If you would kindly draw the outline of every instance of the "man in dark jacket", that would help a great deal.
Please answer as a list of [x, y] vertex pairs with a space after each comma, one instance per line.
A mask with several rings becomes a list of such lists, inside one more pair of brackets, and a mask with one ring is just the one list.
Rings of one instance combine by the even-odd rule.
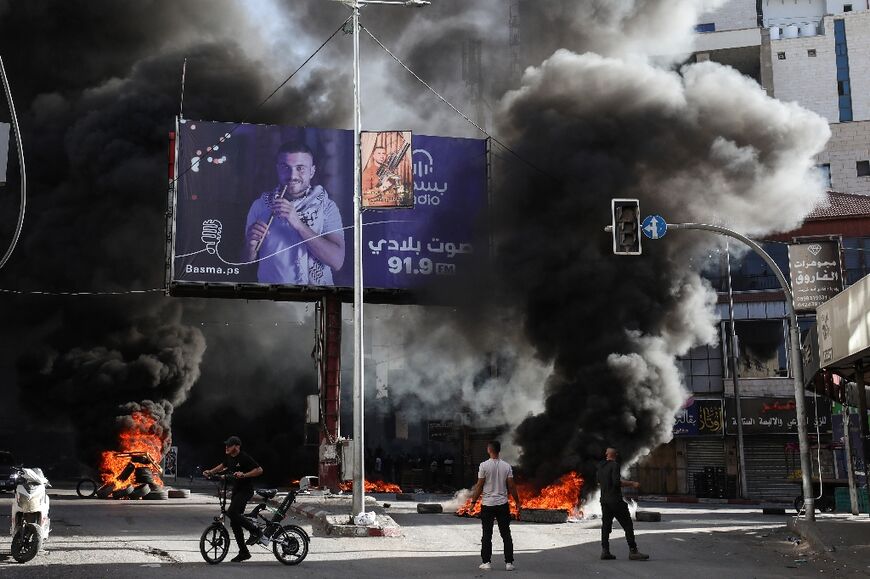
[[223, 462], [211, 469], [202, 472], [206, 476], [227, 472], [233, 476], [232, 498], [227, 511], [235, 538], [239, 548], [239, 554], [230, 561], [235, 562], [241, 562], [251, 558], [251, 556], [244, 539], [243, 528], [248, 529], [251, 534], [248, 544], [254, 544], [259, 538], [259, 528], [244, 516], [245, 506], [255, 492], [251, 479], [262, 475], [263, 470], [250, 455], [241, 451], [241, 439], [236, 436], [230, 436], [225, 442], [225, 457]]
[[602, 512], [602, 549], [601, 560], [612, 560], [616, 557], [610, 553], [609, 544], [609, 536], [611, 532], [613, 519], [616, 518], [623, 528], [630, 551], [629, 560], [647, 560], [650, 556], [639, 552], [636, 545], [631, 517], [628, 507], [622, 496], [622, 487], [639, 488], [639, 483], [621, 479], [617, 449], [607, 447], [604, 460], [600, 464], [597, 473], [597, 479], [600, 486], [601, 495], [600, 499]]

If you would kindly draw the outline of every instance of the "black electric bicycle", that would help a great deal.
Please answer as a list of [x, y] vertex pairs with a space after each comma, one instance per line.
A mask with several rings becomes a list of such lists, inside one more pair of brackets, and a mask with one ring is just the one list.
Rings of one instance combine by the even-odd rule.
[[[297, 565], [304, 560], [308, 552], [310, 539], [305, 530], [298, 526], [290, 524], [284, 525], [280, 524], [296, 497], [296, 491], [291, 490], [277, 508], [270, 506], [267, 502], [277, 494], [277, 489], [258, 489], [254, 492], [263, 499], [251, 512], [244, 515], [256, 525], [260, 532], [260, 538], [257, 544], [268, 549], [270, 545], [274, 555], [281, 563], [288, 565]], [[228, 484], [233, 479], [232, 475], [223, 474], [207, 478], [219, 480], [219, 489], [220, 513], [202, 534], [200, 541], [200, 552], [205, 561], [210, 564], [217, 564], [223, 561], [228, 553], [231, 540], [225, 521], [228, 517], [226, 510]]]

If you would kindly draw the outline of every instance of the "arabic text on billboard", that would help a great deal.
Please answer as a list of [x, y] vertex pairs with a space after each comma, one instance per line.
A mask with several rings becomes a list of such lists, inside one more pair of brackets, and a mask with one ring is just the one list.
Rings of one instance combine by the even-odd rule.
[[[175, 194], [175, 223], [172, 272], [172, 283], [207, 284], [217, 283], [350, 288], [353, 284], [353, 135], [351, 131], [181, 120], [178, 133], [178, 184]], [[410, 210], [385, 207], [363, 213], [364, 277], [366, 288], [410, 290], [445, 287], [474, 270], [477, 260], [485, 259], [488, 247], [484, 222], [487, 203], [485, 140], [414, 136], [413, 144], [395, 165], [394, 175], [413, 170], [413, 203], [396, 194], [394, 207], [414, 207]], [[394, 132], [398, 153], [405, 147], [398, 142], [411, 134]]]

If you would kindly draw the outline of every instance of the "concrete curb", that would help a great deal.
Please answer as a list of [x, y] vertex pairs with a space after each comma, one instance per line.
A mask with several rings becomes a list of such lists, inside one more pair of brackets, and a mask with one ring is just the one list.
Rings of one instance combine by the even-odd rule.
[[833, 552], [837, 549], [826, 541], [817, 526], [803, 519], [797, 517], [793, 517], [788, 520], [786, 525], [787, 529], [801, 536], [809, 545], [812, 550], [818, 554], [824, 554]]
[[641, 495], [635, 500], [647, 502], [678, 503], [687, 504], [718, 504], [741, 505], [760, 505], [761, 501], [746, 499], [730, 499], [708, 498], [702, 498], [686, 496], [670, 496], [648, 495]]
[[402, 537], [401, 528], [391, 517], [384, 515], [377, 515], [377, 524], [370, 526], [358, 526], [351, 523], [350, 515], [336, 515], [316, 506], [292, 504], [290, 510], [322, 525], [327, 535], [335, 537]]

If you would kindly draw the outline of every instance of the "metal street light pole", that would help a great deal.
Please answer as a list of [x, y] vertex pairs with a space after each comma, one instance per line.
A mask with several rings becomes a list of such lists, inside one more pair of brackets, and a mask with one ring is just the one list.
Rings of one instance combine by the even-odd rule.
[[738, 372], [738, 345], [735, 325], [730, 250], [730, 246], [726, 243], [727, 275], [727, 285], [729, 300], [729, 352], [729, 367], [732, 374], [737, 424], [739, 477], [741, 496], [744, 500], [749, 497], [745, 459], [745, 451], [743, 431], [741, 402]]
[[[691, 223], [681, 223], [679, 224], [667, 224], [667, 229], [692, 229], [709, 231], [739, 240], [751, 248], [762, 258], [775, 274], [785, 294], [787, 308], [790, 320], [790, 356], [792, 369], [801, 463], [803, 495], [807, 521], [811, 523], [815, 521], [814, 499], [811, 480], [811, 467], [806, 419], [805, 390], [804, 391], [800, 337], [793, 297], [789, 284], [776, 262], [769, 256], [759, 244], [745, 236], [730, 229], [714, 225]], [[604, 227], [605, 232], [614, 232], [613, 225]]]
[[790, 356], [792, 369], [800, 453], [804, 502], [806, 517], [809, 522], [815, 522], [814, 497], [811, 480], [811, 464], [810, 460], [805, 396], [800, 345], [800, 333], [794, 308], [793, 295], [787, 280], [774, 260], [763, 249], [759, 244], [743, 235], [724, 227], [712, 225], [691, 223], [668, 224], [668, 229], [690, 229], [711, 231], [743, 242], [756, 252], [767, 264], [776, 275], [785, 294], [785, 300], [790, 322]]
[[353, 114], [354, 136], [354, 198], [353, 202], [354, 216], [354, 338], [353, 413], [354, 420], [353, 433], [353, 452], [352, 513], [355, 515], [365, 513], [364, 462], [364, 346], [363, 317], [363, 235], [361, 181], [361, 147], [360, 143], [361, 123], [360, 84], [359, 17], [361, 7], [370, 4], [409, 6], [424, 6], [430, 3], [425, 0], [338, 0], [352, 9], [353, 59]]

